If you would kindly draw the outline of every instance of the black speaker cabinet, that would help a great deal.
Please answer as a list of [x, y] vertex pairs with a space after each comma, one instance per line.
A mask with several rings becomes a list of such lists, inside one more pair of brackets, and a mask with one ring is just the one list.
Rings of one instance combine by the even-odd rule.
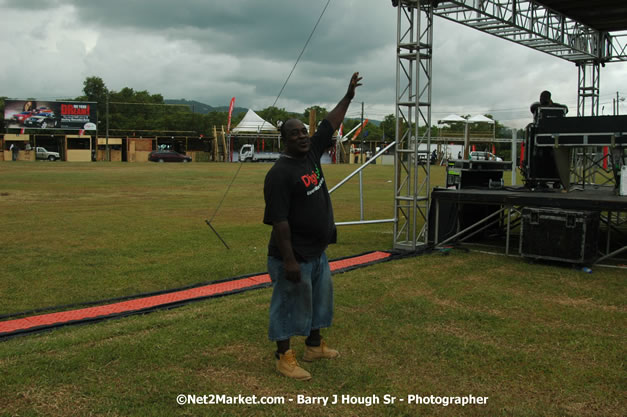
[[522, 225], [520, 239], [520, 255], [527, 257], [576, 263], [589, 263], [596, 258], [598, 245], [599, 233], [600, 213], [591, 211], [570, 211], [551, 208], [523, 208], [522, 213]]

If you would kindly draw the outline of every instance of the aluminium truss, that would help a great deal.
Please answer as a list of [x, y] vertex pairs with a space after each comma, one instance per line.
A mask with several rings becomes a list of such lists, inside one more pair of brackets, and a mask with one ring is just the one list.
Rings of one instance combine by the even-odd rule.
[[462, 0], [458, 1], [440, 1], [434, 11], [435, 15], [513, 42], [575, 63], [579, 69], [578, 115], [583, 116], [586, 112], [586, 102], [590, 103], [588, 110], [589, 115], [598, 115], [599, 95], [600, 65], [610, 62], [627, 61], [627, 33], [623, 32], [612, 33], [602, 32], [544, 6], [541, 1], [527, 0]]
[[627, 61], [627, 48], [625, 34], [612, 35], [597, 30], [544, 6], [541, 1], [527, 0], [462, 0], [458, 1], [440, 1], [434, 11], [435, 15], [473, 28], [490, 34], [572, 62], [595, 60], [603, 62], [618, 61]]
[[397, 10], [397, 19], [396, 113], [395, 189], [394, 249], [415, 250], [427, 244], [427, 235], [430, 188], [428, 156], [431, 142], [431, 99], [432, 77], [433, 23], [433, 8], [430, 1], [412, 0], [404, 0], [399, 3]]

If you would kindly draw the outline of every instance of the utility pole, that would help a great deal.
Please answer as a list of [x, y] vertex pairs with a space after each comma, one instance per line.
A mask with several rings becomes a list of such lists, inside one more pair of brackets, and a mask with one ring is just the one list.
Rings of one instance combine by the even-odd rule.
[[313, 108], [311, 108], [309, 114], [309, 135], [311, 138], [314, 134], [316, 130], [316, 126], [317, 120], [316, 110]]
[[517, 179], [516, 172], [517, 166], [516, 162], [517, 158], [517, 129], [513, 127], [512, 132], [511, 150], [512, 170], [512, 185], [516, 185], [517, 183]]
[[110, 158], [109, 139], [109, 92], [107, 89], [106, 96], [106, 158], [108, 162], [110, 162]]
[[613, 99], [613, 115], [616, 115], [616, 99]]

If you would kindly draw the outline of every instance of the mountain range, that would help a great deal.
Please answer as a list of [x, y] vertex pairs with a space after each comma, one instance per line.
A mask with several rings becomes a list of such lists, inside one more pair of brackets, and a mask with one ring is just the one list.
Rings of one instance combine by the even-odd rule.
[[[228, 112], [230, 106], [223, 106], [215, 107], [196, 101], [192, 100], [180, 99], [166, 99], [163, 101], [167, 104], [188, 105], [193, 112], [201, 114], [206, 114], [210, 112]], [[234, 106], [233, 111], [233, 115], [236, 115], [240, 113], [244, 113], [249, 110], [246, 108]]]
[[[178, 99], [164, 99], [165, 104], [188, 105], [194, 113], [202, 114], [206, 114], [210, 112], [228, 112], [229, 106], [220, 106], [216, 107], [199, 102], [194, 100]], [[245, 113], [249, 110], [247, 108], [239, 107], [235, 106], [233, 110], [233, 116], [237, 115], [241, 113]], [[371, 118], [370, 122], [378, 126], [382, 123], [378, 120], [372, 120]], [[352, 120], [358, 120], [357, 118]]]

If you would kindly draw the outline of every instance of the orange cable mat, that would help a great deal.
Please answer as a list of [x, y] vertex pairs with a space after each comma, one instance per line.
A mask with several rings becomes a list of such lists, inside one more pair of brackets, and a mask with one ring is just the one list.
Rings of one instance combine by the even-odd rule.
[[[268, 287], [272, 281], [267, 273], [241, 278], [237, 278], [192, 288], [180, 290], [174, 290], [161, 294], [143, 297], [125, 301], [91, 307], [37, 315], [12, 320], [0, 321], [0, 339], [17, 334], [43, 330], [64, 325], [93, 321], [139, 313], [184, 304], [191, 301], [240, 292], [249, 289]], [[377, 251], [329, 262], [332, 272], [341, 272], [342, 270], [355, 268], [391, 258], [392, 253]]]

